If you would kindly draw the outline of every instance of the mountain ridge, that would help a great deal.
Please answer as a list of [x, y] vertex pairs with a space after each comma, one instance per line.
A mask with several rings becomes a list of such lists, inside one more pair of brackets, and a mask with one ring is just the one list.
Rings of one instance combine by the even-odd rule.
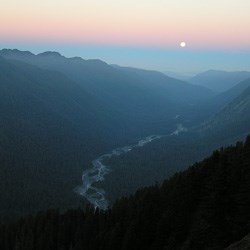
[[234, 71], [236, 72], [230, 71], [210, 70], [199, 74], [189, 79], [189, 83], [190, 82], [197, 85], [205, 86], [217, 92], [222, 92], [227, 90], [234, 86], [238, 83], [245, 80], [250, 77], [250, 72], [248, 71]]
[[[140, 186], [151, 184], [155, 181], [162, 181], [162, 177], [171, 175], [178, 170], [207, 154], [214, 148], [227, 142], [216, 140], [215, 144], [210, 141], [203, 141], [189, 129], [203, 121], [194, 111], [214, 96], [210, 90], [168, 77], [159, 72], [137, 69], [123, 68], [115, 69], [104, 62], [97, 60], [86, 60], [79, 58], [66, 58], [54, 52], [48, 52], [44, 55], [36, 56], [29, 53], [15, 51], [19, 56], [19, 60], [11, 54], [11, 58], [0, 56], [0, 84], [1, 92], [0, 105], [1, 109], [0, 128], [2, 141], [0, 158], [2, 162], [2, 183], [13, 183], [8, 189], [12, 195], [6, 196], [3, 184], [0, 192], [6, 205], [3, 205], [2, 214], [7, 214], [11, 211], [17, 212], [21, 206], [20, 214], [26, 214], [39, 208], [46, 208], [46, 204], [50, 204], [49, 208], [54, 208], [58, 200], [64, 209], [79, 203], [80, 197], [76, 198], [73, 189], [81, 183], [82, 170], [91, 167], [91, 161], [113, 149], [130, 145], [147, 136], [154, 135], [167, 135], [176, 130], [176, 126], [181, 126], [187, 128], [188, 132], [165, 141], [159, 140], [159, 144], [153, 143], [144, 147], [146, 154], [140, 152], [139, 148], [132, 152], [127, 153], [129, 164], [125, 164], [126, 160], [125, 155], [118, 159], [118, 165], [115, 157], [111, 159], [110, 165], [113, 170], [105, 181], [105, 190], [109, 191], [113, 189], [115, 195], [111, 200], [124, 191], [126, 195]], [[46, 184], [39, 182], [37, 186], [38, 190], [33, 188], [35, 175]], [[7, 170], [11, 164], [17, 175], [9, 176]], [[62, 192], [67, 193], [65, 202], [61, 202]], [[41, 194], [39, 202], [35, 197], [34, 192]], [[237, 133], [233, 138], [229, 136], [228, 143], [237, 138]], [[157, 163], [157, 167], [153, 169], [152, 159]], [[12, 207], [13, 199], [16, 199], [16, 206]], [[207, 113], [202, 111], [203, 117], [207, 117]], [[46, 192], [51, 193], [47, 201]], [[144, 158], [149, 160], [143, 166]], [[24, 186], [23, 181], [31, 184]], [[4, 52], [13, 54], [12, 50]], [[13, 157], [15, 163], [10, 163]], [[130, 179], [131, 172], [135, 173]], [[148, 176], [141, 177], [143, 173]], [[61, 194], [56, 198], [56, 193]], [[19, 175], [19, 181], [15, 180]], [[45, 180], [51, 180], [50, 184]], [[54, 177], [57, 181], [53, 182]]]
[[[173, 118], [184, 108], [189, 116], [190, 112], [187, 107], [190, 102], [197, 102], [204, 97], [209, 98], [210, 92], [183, 82], [162, 76], [163, 80], [144, 80], [147, 78], [114, 69], [110, 66], [97, 60], [86, 61], [78, 58], [68, 59], [57, 54], [51, 59], [50, 55], [35, 56], [26, 52], [15, 51], [23, 60], [18, 60], [13, 55], [13, 50], [7, 50], [3, 52], [12, 54], [11, 59], [0, 52], [0, 132], [0, 159], [1, 167], [0, 180], [1, 184], [0, 189], [0, 221], [2, 217], [14, 218], [35, 211], [50, 208], [54, 208], [59, 204], [62, 209], [78, 206], [83, 202], [73, 189], [81, 183], [82, 171], [90, 167], [93, 159], [115, 148], [133, 144], [135, 140], [154, 134], [171, 133], [176, 127], [176, 122]], [[146, 71], [146, 75], [152, 73]]]

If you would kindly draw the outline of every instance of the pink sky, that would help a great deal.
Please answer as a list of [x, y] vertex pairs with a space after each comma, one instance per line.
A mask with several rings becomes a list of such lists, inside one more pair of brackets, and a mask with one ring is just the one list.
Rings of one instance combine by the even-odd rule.
[[[81, 56], [85, 58], [98, 58], [110, 63], [167, 71], [172, 71], [188, 73], [195, 73], [209, 69], [236, 70], [250, 70], [250, 0], [244, 0], [21, 0], [1, 0], [0, 7], [0, 48], [17, 48], [38, 53], [48, 50], [58, 51], [67, 56]], [[180, 48], [180, 44], [183, 40], [188, 45], [184, 48]]]
[[183, 0], [167, 1], [159, 0], [151, 1], [147, 0], [127, 1], [115, 0], [92, 1], [76, 0], [71, 1], [61, 0], [57, 0], [51, 1], [47, 0], [39, 1], [25, 0], [21, 1], [15, 0], [2, 0], [0, 11], [0, 38], [6, 41], [21, 40], [31, 41], [83, 43], [94, 43], [133, 46], [142, 46], [174, 48], [182, 41], [186, 41], [189, 48], [196, 49], [223, 49], [241, 50], [250, 49], [250, 17], [249, 13], [250, 7], [250, 1], [242, 0], [235, 1], [229, 0], [212, 0], [208, 1], [202, 0]]

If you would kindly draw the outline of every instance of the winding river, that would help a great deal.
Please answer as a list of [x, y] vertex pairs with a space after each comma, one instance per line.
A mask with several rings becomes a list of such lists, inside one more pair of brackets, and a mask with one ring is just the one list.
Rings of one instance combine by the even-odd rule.
[[96, 159], [92, 161], [92, 167], [83, 171], [82, 178], [82, 185], [77, 187], [74, 191], [86, 198], [95, 208], [99, 207], [101, 209], [106, 210], [109, 204], [107, 199], [105, 197], [105, 191], [101, 188], [93, 186], [93, 184], [104, 180], [104, 176], [110, 172], [111, 170], [109, 167], [103, 164], [103, 160], [110, 158], [115, 155], [118, 156], [126, 153], [137, 147], [142, 147], [151, 142], [160, 138], [168, 136], [172, 136], [177, 135], [182, 132], [184, 132], [187, 130], [179, 123], [176, 130], [172, 133], [168, 135], [154, 135], [148, 136], [143, 139], [139, 140], [138, 143], [120, 148], [116, 148], [110, 153], [101, 155]]

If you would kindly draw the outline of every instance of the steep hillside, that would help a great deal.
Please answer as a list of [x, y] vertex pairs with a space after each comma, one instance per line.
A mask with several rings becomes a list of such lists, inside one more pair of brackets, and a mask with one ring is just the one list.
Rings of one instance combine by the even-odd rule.
[[247, 79], [237, 84], [233, 87], [226, 91], [220, 94], [213, 98], [213, 102], [220, 102], [220, 106], [224, 105], [224, 106], [230, 102], [237, 97], [244, 91], [249, 87], [250, 87], [250, 78]]
[[232, 244], [227, 248], [224, 250], [246, 250], [250, 249], [250, 236], [248, 233], [248, 235], [244, 237], [244, 238], [237, 242]]
[[156, 181], [161, 181], [166, 176], [170, 176], [177, 171], [184, 169], [187, 165], [203, 158], [210, 154], [214, 148], [227, 145], [243, 139], [246, 135], [250, 133], [250, 86], [241, 94], [217, 113], [200, 125], [184, 130], [179, 135], [164, 136], [159, 140], [140, 148], [135, 149], [121, 156], [114, 156], [105, 162], [112, 170], [106, 177], [104, 182], [99, 185], [106, 190], [108, 198], [113, 201], [122, 195], [128, 195], [135, 191], [139, 187], [152, 184]]
[[236, 98], [223, 109], [202, 125], [199, 131], [202, 136], [207, 136], [214, 137], [218, 140], [223, 140], [234, 137], [239, 136], [244, 136], [249, 133], [250, 125], [250, 86], [245, 91]]
[[77, 84], [60, 73], [41, 69], [34, 66], [19, 62], [10, 61], [0, 58], [0, 150], [0, 218], [6, 215], [12, 218], [18, 215], [51, 207], [59, 207], [63, 209], [67, 207], [78, 206], [81, 202], [73, 190], [80, 182], [83, 169], [87, 167], [91, 160], [105, 150], [112, 148], [108, 141], [113, 135], [107, 129], [110, 119], [101, 116], [100, 107], [96, 101]]
[[121, 199], [107, 212], [89, 209], [84, 212], [80, 210], [71, 210], [62, 215], [55, 211], [51, 211], [40, 213], [35, 216], [31, 216], [14, 224], [0, 227], [0, 246], [2, 250], [21, 249], [37, 250], [51, 249], [55, 250], [60, 249], [71, 250], [82, 249], [130, 249], [134, 250], [145, 249], [202, 250], [221, 250], [245, 236], [250, 230], [250, 187], [249, 183], [250, 173], [250, 136], [244, 144], [239, 142], [234, 146], [215, 151], [210, 157], [165, 181], [161, 186], [157, 185], [139, 190], [135, 195]]
[[99, 60], [86, 60], [79, 58], [67, 58], [56, 52], [47, 52], [36, 55], [16, 50], [1, 50], [0, 54], [6, 58], [24, 61], [31, 64], [47, 69], [59, 71], [75, 81], [85, 90], [101, 102], [104, 110], [114, 110], [121, 115], [127, 117], [123, 121], [126, 127], [130, 127], [129, 124], [133, 124], [134, 131], [130, 128], [130, 133], [134, 132], [134, 136], [138, 135], [138, 131], [141, 131], [141, 136], [147, 135], [151, 132], [155, 133], [157, 128], [159, 132], [165, 129], [171, 121], [177, 114], [182, 113], [186, 115], [185, 120], [190, 120], [189, 115], [192, 116], [192, 110], [193, 106], [198, 105], [202, 102], [212, 97], [213, 93], [208, 89], [168, 77], [161, 73], [152, 71], [140, 70], [129, 70], [126, 68], [115, 68]]
[[[100, 60], [85, 60], [79, 57], [67, 58], [61, 55], [57, 52], [46, 52], [36, 55], [29, 52], [16, 50], [4, 49], [0, 51], [0, 56], [9, 59], [22, 61], [39, 66], [43, 68], [60, 71], [78, 82], [82, 83], [82, 86], [89, 89], [89, 91], [110, 91], [118, 93], [117, 90], [122, 90], [126, 92], [131, 90], [131, 87], [140, 90], [144, 89], [152, 91], [152, 94], [156, 93], [160, 94], [159, 90], [166, 92], [161, 93], [170, 98], [180, 101], [183, 98], [184, 94], [188, 101], [193, 101], [211, 97], [214, 94], [209, 90], [203, 87], [193, 85], [183, 81], [174, 79], [156, 71], [143, 70], [123, 67], [113, 67]], [[128, 84], [125, 88], [124, 84]], [[131, 92], [128, 94], [133, 95]]]
[[226, 91], [218, 94], [205, 102], [200, 108], [203, 109], [203, 108], [207, 110], [208, 112], [212, 114], [221, 110], [222, 109], [237, 97], [245, 90], [249, 87], [250, 87], [250, 78], [249, 78], [237, 84], [233, 87]]

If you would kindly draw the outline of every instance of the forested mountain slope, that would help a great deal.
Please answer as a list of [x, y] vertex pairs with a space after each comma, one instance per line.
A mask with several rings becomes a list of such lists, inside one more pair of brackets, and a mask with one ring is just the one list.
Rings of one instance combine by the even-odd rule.
[[[250, 87], [250, 78], [249, 78], [237, 84], [233, 87], [226, 91], [218, 94], [201, 104], [197, 109], [197, 114], [201, 114], [199, 115], [202, 116], [206, 119], [214, 114], [219, 112], [224, 108], [244, 91], [249, 87]], [[205, 118], [204, 114], [205, 112], [206, 116]]]
[[[183, 131], [180, 135], [165, 136], [158, 140], [141, 148], [135, 149], [122, 156], [114, 156], [106, 161], [106, 165], [113, 169], [106, 177], [104, 182], [99, 184], [107, 191], [108, 198], [113, 201], [118, 197], [132, 193], [138, 188], [142, 186], [146, 186], [152, 184], [156, 181], [161, 181], [166, 176], [171, 176], [177, 171], [183, 170], [186, 166], [209, 155], [215, 148], [228, 145], [244, 138], [250, 131], [250, 88], [247, 88], [246, 90], [221, 110], [203, 123]], [[176, 122], [180, 121], [176, 118]]]
[[224, 106], [240, 95], [244, 91], [249, 87], [250, 87], [250, 78], [249, 78], [245, 80], [240, 82], [233, 87], [226, 91], [218, 95], [213, 98], [213, 102], [222, 107]]
[[250, 125], [250, 86], [244, 92], [237, 97], [219, 112], [212, 117], [200, 127], [199, 132], [203, 137], [207, 136], [214, 137], [211, 139], [222, 140], [228, 140], [231, 136], [231, 138], [239, 136], [244, 136], [249, 133]]
[[[37, 55], [16, 50], [1, 50], [0, 55], [0, 139], [1, 184], [0, 189], [0, 218], [6, 216], [13, 218], [18, 215], [42, 209], [59, 207], [63, 209], [78, 205], [81, 201], [81, 197], [75, 194], [74, 187], [81, 185], [81, 176], [83, 170], [91, 167], [91, 161], [115, 148], [133, 144], [142, 138], [153, 134], [168, 135], [172, 133], [180, 123], [187, 127], [199, 124], [209, 113], [202, 109], [208, 100], [213, 100], [213, 93], [205, 88], [193, 85], [168, 77], [161, 73], [153, 71], [120, 67], [115, 68], [99, 60], [84, 60], [80, 58], [67, 58], [55, 52], [47, 52]], [[113, 201], [118, 197], [129, 194], [139, 187], [151, 184], [173, 174], [177, 171], [209, 154], [213, 148], [229, 143], [243, 137], [248, 131], [244, 113], [249, 110], [245, 107], [238, 116], [233, 118], [247, 128], [238, 136], [232, 137], [225, 141], [212, 139], [210, 131], [205, 139], [192, 131], [179, 136], [168, 137], [148, 145], [143, 148], [137, 148], [120, 157], [113, 157], [107, 163], [113, 171], [105, 178], [105, 183], [99, 183], [107, 192], [109, 200]], [[227, 122], [224, 127], [220, 121], [222, 132], [227, 131]], [[249, 82], [241, 84], [237, 89], [244, 89]]]
[[122, 94], [130, 94], [131, 88], [152, 91], [152, 94], [159, 93], [159, 90], [165, 91], [165, 97], [171, 98], [175, 101], [183, 101], [184, 96], [188, 99], [184, 101], [193, 101], [211, 97], [214, 93], [208, 89], [201, 86], [197, 86], [186, 82], [169, 77], [157, 71], [144, 70], [122, 67], [115, 68], [100, 60], [85, 60], [79, 57], [67, 58], [61, 55], [57, 52], [46, 52], [36, 55], [26, 51], [4, 49], [0, 51], [0, 56], [9, 59], [22, 61], [47, 69], [59, 71], [69, 76], [69, 77], [82, 84], [83, 87], [92, 91], [98, 95], [103, 94], [108, 94], [104, 91], [111, 91], [110, 94], [121, 94], [121, 90], [126, 92]]
[[250, 234], [248, 234], [248, 235], [244, 237], [244, 238], [239, 241], [235, 243], [234, 243], [227, 248], [225, 249], [228, 250], [246, 250], [250, 249]]
[[250, 137], [243, 143], [238, 143], [234, 146], [215, 151], [209, 158], [195, 164], [186, 171], [176, 174], [161, 185], [157, 185], [139, 190], [135, 195], [118, 200], [111, 210], [105, 212], [89, 210], [85, 212], [81, 210], [71, 210], [62, 215], [55, 211], [42, 212], [11, 225], [0, 226], [0, 246], [2, 250], [23, 249], [36, 250], [55, 249], [118, 249], [152, 249], [192, 250], [196, 249], [203, 250], [221, 250], [245, 236], [250, 230], [250, 186], [249, 182], [250, 174]]
[[99, 114], [99, 106], [92, 103], [92, 97], [83, 91], [78, 85], [60, 73], [43, 70], [33, 66], [17, 62], [10, 62], [0, 57], [0, 150], [0, 217], [7, 214], [13, 218], [15, 214], [21, 214], [50, 207], [70, 207], [80, 203], [79, 199], [72, 191], [80, 178], [83, 166], [107, 147], [107, 142], [103, 143], [103, 133], [104, 129], [98, 115], [93, 117], [93, 112]]
[[87, 61], [80, 58], [66, 58], [55, 52], [48, 52], [36, 56], [29, 52], [23, 52], [15, 50], [1, 50], [0, 55], [0, 162], [0, 219], [6, 216], [11, 219], [17, 216], [42, 209], [59, 207], [62, 209], [80, 205], [82, 198], [74, 193], [74, 188], [80, 184], [82, 171], [91, 166], [91, 161], [97, 157], [117, 147], [132, 143], [139, 138], [160, 132], [169, 133], [174, 129], [176, 125], [174, 118], [179, 112], [187, 107], [189, 102], [199, 103], [201, 98], [208, 98], [212, 94], [205, 89], [166, 77], [148, 81], [143, 77], [117, 70], [103, 62], [96, 60]]
[[[134, 136], [138, 135], [138, 130], [144, 136], [155, 130], [162, 131], [171, 123], [171, 119], [180, 113], [187, 114], [185, 118], [190, 120], [189, 116], [192, 116], [194, 105], [198, 105], [213, 96], [213, 92], [203, 87], [195, 85], [168, 77], [162, 73], [144, 70], [129, 70], [123, 67], [115, 68], [99, 60], [85, 60], [79, 57], [67, 58], [56, 52], [46, 52], [36, 55], [30, 53], [17, 50], [5, 50], [0, 51], [0, 55], [6, 58], [16, 60], [23, 61], [40, 67], [46, 69], [59, 71], [78, 83], [86, 91], [102, 104], [102, 109], [106, 111], [115, 112], [122, 115], [125, 129], [129, 129], [130, 134]], [[131, 122], [134, 129], [130, 128]], [[119, 134], [123, 133], [121, 130]]]

